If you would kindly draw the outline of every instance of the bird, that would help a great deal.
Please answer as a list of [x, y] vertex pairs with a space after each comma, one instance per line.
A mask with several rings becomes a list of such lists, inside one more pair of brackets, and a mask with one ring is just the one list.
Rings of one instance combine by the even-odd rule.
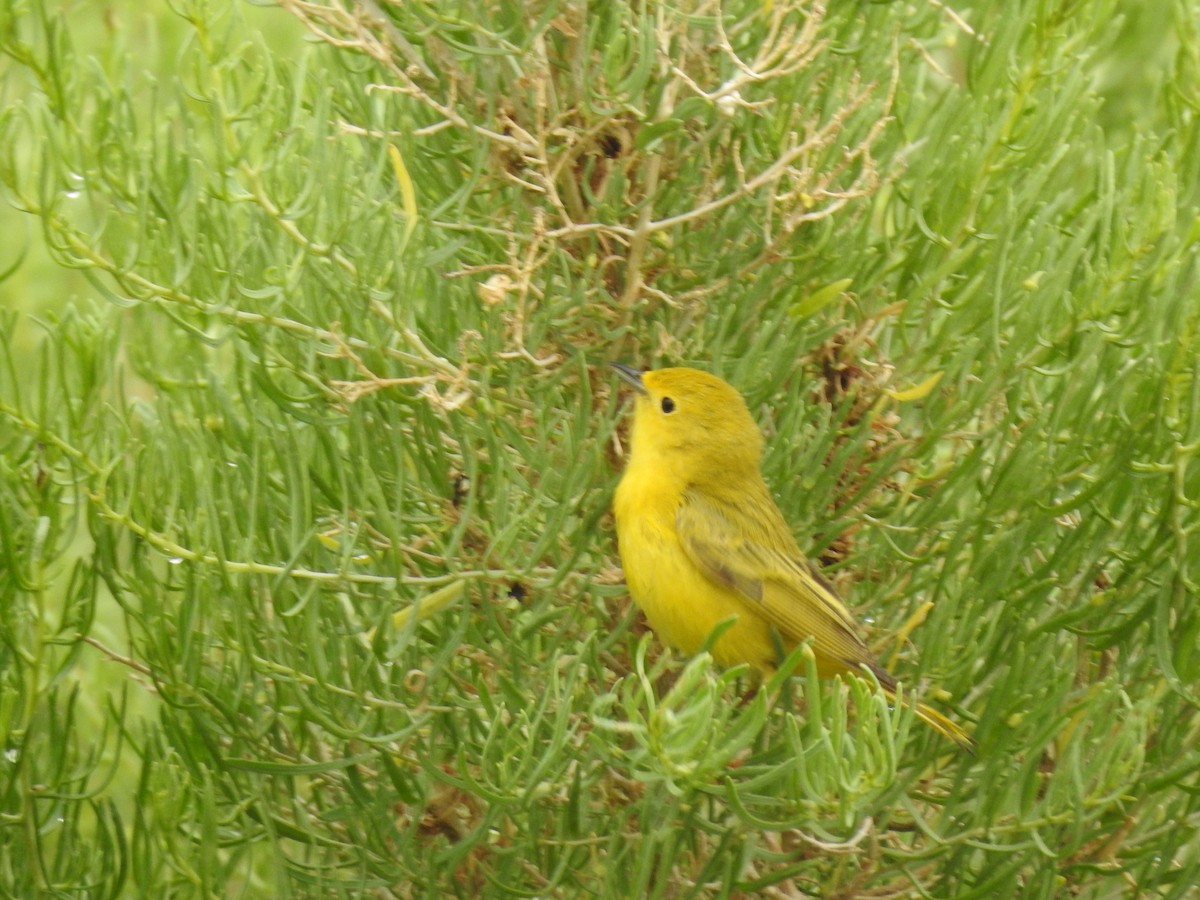
[[[803, 554], [762, 476], [761, 463], [764, 440], [739, 391], [709, 372], [683, 367], [642, 371], [620, 363], [610, 364], [635, 391], [630, 453], [613, 500], [619, 554], [630, 594], [661, 641], [691, 656], [705, 646], [717, 625], [731, 620], [708, 650], [722, 668], [745, 663], [762, 679], [773, 674], [786, 654], [809, 639], [819, 677], [870, 671], [891, 699], [897, 697], [898, 681], [876, 661], [859, 634], [855, 621], [831, 584]], [[924, 703], [912, 703], [914, 715], [963, 748], [974, 753], [974, 741], [960, 725]]]

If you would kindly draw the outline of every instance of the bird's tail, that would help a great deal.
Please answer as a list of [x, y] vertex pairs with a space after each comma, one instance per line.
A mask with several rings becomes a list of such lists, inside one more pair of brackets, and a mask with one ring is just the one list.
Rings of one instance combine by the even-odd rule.
[[[962, 727], [948, 717], [927, 705], [914, 701], [906, 695], [901, 702], [906, 706], [913, 708], [916, 715], [939, 734], [953, 741], [963, 749], [974, 755], [976, 751], [976, 743]], [[865, 664], [873, 673], [883, 689], [891, 699], [896, 700], [899, 687], [894, 677], [879, 665], [872, 663]]]
[[975, 740], [958, 724], [940, 712], [922, 703], [913, 703], [906, 699], [905, 704], [911, 706], [918, 717], [941, 735], [953, 741], [963, 749], [974, 755], [976, 748]]

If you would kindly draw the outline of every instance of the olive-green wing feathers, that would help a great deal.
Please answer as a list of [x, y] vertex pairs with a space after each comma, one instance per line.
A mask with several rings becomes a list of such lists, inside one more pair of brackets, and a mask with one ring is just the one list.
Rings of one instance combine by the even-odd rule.
[[680, 542], [693, 563], [713, 581], [734, 591], [754, 612], [775, 627], [787, 643], [797, 643], [811, 636], [818, 659], [854, 670], [865, 663], [889, 684], [895, 682], [875, 664], [856, 631], [855, 623], [833, 589], [804, 558], [765, 489], [763, 498], [740, 497], [731, 502], [694, 489], [686, 492], [675, 519]]

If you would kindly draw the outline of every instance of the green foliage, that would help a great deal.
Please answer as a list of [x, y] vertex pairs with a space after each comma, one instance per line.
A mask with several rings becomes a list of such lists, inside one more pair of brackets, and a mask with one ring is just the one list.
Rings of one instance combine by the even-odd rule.
[[[0, 890], [7, 895], [747, 896], [758, 892], [952, 896], [1185, 895], [1200, 878], [1200, 617], [1196, 605], [1200, 485], [1200, 227], [1197, 21], [1189, 3], [830, 4], [830, 9], [773, 0], [678, 9], [650, 4], [304, 4], [283, 0], [270, 27], [308, 26], [314, 46], [284, 52], [232, 12], [186, 2], [168, 27], [185, 31], [161, 73], [145, 74], [137, 34], [115, 13], [100, 50], [82, 47], [79, 24], [36, 3], [9, 4], [0, 21], [0, 185], [63, 270], [83, 275], [89, 295], [31, 315], [0, 313]], [[961, 755], [862, 679], [819, 683], [804, 651], [751, 697], [743, 674], [662, 653], [628, 608], [606, 515], [622, 439], [610, 360], [709, 367], [742, 388], [768, 434], [767, 475], [798, 531], [863, 618], [877, 650], [907, 686], [973, 724], [979, 756]], [[15, 301], [24, 251], [9, 249], [0, 268]]]

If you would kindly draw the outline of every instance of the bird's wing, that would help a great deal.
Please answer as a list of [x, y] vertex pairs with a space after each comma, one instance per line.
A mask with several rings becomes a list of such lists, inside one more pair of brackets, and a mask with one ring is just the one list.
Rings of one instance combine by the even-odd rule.
[[753, 509], [763, 510], [763, 503], [738, 505], [691, 489], [685, 495], [675, 518], [680, 542], [693, 563], [713, 581], [733, 591], [749, 608], [777, 629], [786, 643], [793, 644], [811, 636], [818, 660], [855, 670], [864, 662], [890, 683], [887, 673], [873, 663], [870, 653], [859, 637], [853, 619], [828, 582], [805, 560], [773, 505], [756, 517]]

